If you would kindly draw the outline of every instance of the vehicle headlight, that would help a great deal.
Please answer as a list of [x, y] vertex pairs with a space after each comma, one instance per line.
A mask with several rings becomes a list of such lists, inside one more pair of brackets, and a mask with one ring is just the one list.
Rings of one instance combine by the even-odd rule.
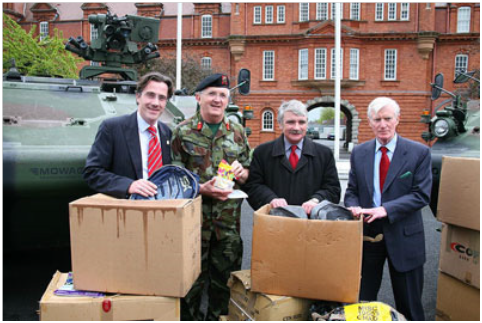
[[242, 120], [240, 116], [236, 113], [229, 113], [227, 116], [228, 119], [235, 123], [242, 124]]
[[448, 121], [444, 119], [438, 119], [434, 124], [433, 130], [434, 128], [434, 134], [438, 137], [443, 137], [447, 135], [450, 129], [450, 127]]

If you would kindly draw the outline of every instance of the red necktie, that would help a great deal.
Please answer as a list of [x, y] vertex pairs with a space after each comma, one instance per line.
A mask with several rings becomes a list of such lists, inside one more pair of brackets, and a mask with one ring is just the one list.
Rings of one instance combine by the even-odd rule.
[[292, 145], [291, 148], [291, 152], [289, 157], [289, 161], [293, 169], [296, 169], [297, 164], [299, 160], [299, 158], [297, 154], [296, 153], [297, 145]]
[[387, 152], [388, 149], [385, 147], [381, 147], [380, 149], [382, 153], [382, 156], [380, 162], [379, 170], [380, 188], [380, 192], [382, 192], [387, 173], [389, 168], [390, 162]]
[[150, 136], [148, 155], [148, 176], [150, 177], [155, 170], [159, 169], [162, 165], [162, 154], [161, 149], [158, 138], [156, 134], [157, 132], [155, 127], [152, 126], [148, 128], [148, 129]]

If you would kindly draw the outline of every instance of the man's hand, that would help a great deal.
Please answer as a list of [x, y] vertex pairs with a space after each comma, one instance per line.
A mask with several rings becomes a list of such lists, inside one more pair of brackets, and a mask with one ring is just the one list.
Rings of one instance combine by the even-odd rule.
[[244, 168], [236, 159], [231, 165], [233, 173], [234, 174], [236, 179], [239, 184], [243, 184], [245, 183], [247, 179], [249, 174], [249, 170]]
[[280, 207], [287, 206], [288, 204], [286, 200], [282, 198], [277, 198], [279, 199], [273, 199], [270, 203], [271, 208], [275, 208]]
[[363, 209], [361, 207], [357, 206], [353, 207], [348, 207], [348, 208], [352, 213], [352, 214], [355, 218], [359, 218], [362, 214], [363, 215], [362, 211]]
[[140, 179], [133, 182], [132, 183], [129, 188], [128, 191], [129, 194], [134, 194], [134, 193], [147, 197], [155, 196], [157, 193], [157, 186], [153, 183], [147, 180], [143, 179]]
[[365, 215], [364, 220], [364, 222], [371, 223], [376, 220], [379, 219], [383, 218], [387, 216], [387, 212], [383, 206], [367, 209], [362, 209], [361, 212]]
[[214, 186], [216, 179], [214, 178], [202, 184], [200, 184], [200, 193], [207, 196], [223, 201], [227, 200], [230, 193], [232, 193], [232, 189], [227, 190], [223, 190], [218, 188]]
[[312, 208], [318, 204], [313, 201], [310, 200], [302, 204], [302, 207], [307, 215], [310, 215]]

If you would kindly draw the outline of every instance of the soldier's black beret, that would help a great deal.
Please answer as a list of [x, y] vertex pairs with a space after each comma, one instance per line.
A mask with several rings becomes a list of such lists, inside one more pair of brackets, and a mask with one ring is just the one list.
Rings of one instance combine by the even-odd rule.
[[229, 80], [228, 76], [223, 74], [218, 73], [216, 74], [210, 75], [200, 82], [198, 86], [196, 87], [195, 92], [199, 92], [205, 89], [205, 88], [212, 87], [229, 88]]

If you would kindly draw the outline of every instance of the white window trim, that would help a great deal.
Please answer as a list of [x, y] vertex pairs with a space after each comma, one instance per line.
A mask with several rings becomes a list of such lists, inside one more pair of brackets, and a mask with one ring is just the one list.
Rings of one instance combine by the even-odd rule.
[[[359, 80], [359, 62], [360, 50], [356, 48], [352, 48], [351, 50], [350, 48], [350, 64], [349, 79], [352, 80]], [[352, 58], [353, 60], [352, 53], [356, 52], [356, 72], [355, 70], [356, 76], [352, 76]]]
[[[361, 3], [350, 3], [350, 19], [353, 20], [359, 21], [361, 17]], [[357, 17], [354, 17], [353, 12], [355, 5], [359, 6], [356, 9], [357, 13]]]
[[[271, 50], [266, 50], [268, 51], [263, 51], [263, 81], [274, 81], [275, 79], [275, 51]], [[267, 78], [266, 75], [266, 54], [268, 53], [272, 53], [272, 76], [271, 78]]]
[[[317, 79], [326, 79], [327, 71], [327, 48], [315, 48], [315, 55], [314, 74], [314, 78]], [[319, 57], [320, 59], [320, 69], [322, 72], [321, 76], [317, 76], [317, 63]], [[320, 54], [318, 54], [322, 52], [324, 53], [323, 59], [321, 59]]]
[[[265, 7], [265, 23], [268, 24], [273, 24], [274, 20], [274, 9], [272, 5]], [[268, 18], [269, 17], [268, 14], [269, 10], [267, 9], [271, 9], [271, 18], [269, 21]]]
[[[299, 6], [299, 21], [302, 22], [309, 21], [310, 17], [309, 18], [310, 8], [310, 3], [300, 3]], [[307, 15], [306, 20], [304, 19], [302, 19], [302, 6], [303, 6], [306, 5], [307, 7]]]
[[[410, 3], [401, 3], [400, 6], [400, 20], [406, 21], [410, 20]], [[406, 15], [406, 17], [403, 17], [405, 11]], [[406, 5], [406, 7], [404, 10], [404, 5]]]
[[[384, 80], [387, 81], [392, 81], [397, 80], [397, 65], [398, 53], [397, 49], [385, 49], [384, 54]], [[387, 78], [387, 55], [388, 51], [394, 51], [394, 77], [392, 78]]]
[[[325, 21], [323, 20], [328, 20], [329, 14], [329, 4], [327, 3], [316, 3], [316, 20], [320, 20]], [[325, 8], [323, 12], [321, 8], [323, 6], [325, 6]], [[324, 13], [324, 15], [321, 14]]]
[[[335, 51], [335, 47], [331, 48], [331, 58], [330, 79], [335, 79], [335, 57], [334, 58]], [[342, 48], [340, 48], [340, 69], [341, 75], [340, 79], [343, 79], [343, 61], [344, 49]]]
[[[202, 57], [201, 60], [201, 66], [203, 70], [211, 70], [212, 68], [212, 58], [210, 57]], [[206, 65], [210, 65], [208, 66], [210, 67], [206, 67]], [[206, 62], [210, 62], [207, 64], [206, 63]]]
[[[281, 5], [277, 6], [277, 23], [285, 23], [285, 19], [286, 13], [285, 7], [284, 5]], [[282, 17], [282, 19], [279, 18]], [[282, 15], [281, 13], [282, 11]]]
[[[298, 63], [298, 80], [306, 80], [308, 79], [309, 57], [308, 49], [301, 49], [299, 50]], [[303, 61], [303, 55], [307, 55], [305, 57], [306, 61], [304, 62], [306, 65], [305, 69], [304, 67], [303, 69], [302, 59]], [[306, 72], [306, 76], [304, 76], [302, 75], [304, 70]]]
[[[388, 21], [393, 21], [397, 20], [397, 3], [388, 3], [387, 18]], [[393, 17], [390, 17], [390, 9], [391, 7], [394, 8], [393, 13], [394, 13]]]
[[41, 41], [48, 37], [49, 35], [49, 22], [47, 21], [41, 21], [39, 25], [39, 40]]
[[[204, 15], [202, 16], [201, 17], [201, 38], [212, 38], [213, 36], [213, 20], [212, 15]], [[206, 18], [209, 17], [210, 21], [210, 23], [209, 34], [205, 34], [205, 18]]]
[[460, 58], [464, 57], [465, 59], [466, 64], [465, 69], [464, 71], [467, 72], [468, 68], [469, 56], [466, 54], [457, 54], [455, 57], [455, 63], [454, 74], [455, 78], [457, 76], [457, 72], [459, 69], [457, 67], [457, 60], [460, 56]]
[[[375, 21], [383, 21], [384, 19], [384, 3], [376, 3], [375, 8]], [[381, 17], [380, 19], [377, 15], [378, 11], [378, 8], [381, 8]]]
[[[274, 115], [273, 111], [269, 110], [265, 110], [262, 114], [262, 131], [265, 131], [274, 132]], [[271, 115], [271, 127], [266, 127], [265, 119], [268, 114]]]
[[[255, 6], [253, 10], [253, 24], [261, 24], [262, 22], [262, 7], [260, 6]], [[257, 11], [259, 11], [259, 21], [256, 20], [257, 15]]]
[[[457, 11], [457, 33], [466, 33], [470, 32], [471, 16], [471, 7], [465, 6], [463, 7], [459, 7]], [[460, 23], [463, 22], [465, 22], [465, 20], [463, 21], [460, 19], [461, 15], [460, 13], [462, 9], [467, 10], [468, 10], [468, 15], [467, 28], [462, 30], [461, 26], [460, 28]]]

